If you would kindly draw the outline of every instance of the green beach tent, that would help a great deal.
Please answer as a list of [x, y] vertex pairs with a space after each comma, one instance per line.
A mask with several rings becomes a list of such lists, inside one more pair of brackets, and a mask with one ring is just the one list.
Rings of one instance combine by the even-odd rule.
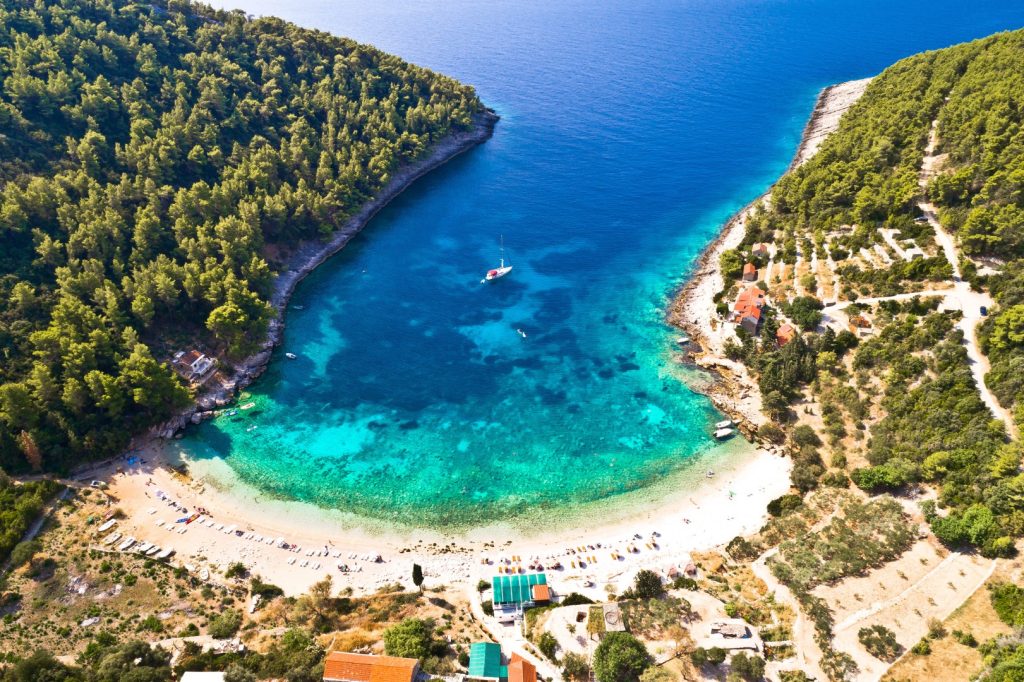
[[507, 667], [501, 665], [501, 650], [500, 645], [492, 642], [478, 642], [472, 644], [470, 648], [469, 677], [500, 680], [507, 679]]
[[532, 590], [533, 585], [546, 585], [546, 574], [541, 573], [537, 574], [513, 575], [501, 575], [492, 577], [492, 601], [495, 606], [506, 605], [513, 605], [517, 606], [533, 601]]

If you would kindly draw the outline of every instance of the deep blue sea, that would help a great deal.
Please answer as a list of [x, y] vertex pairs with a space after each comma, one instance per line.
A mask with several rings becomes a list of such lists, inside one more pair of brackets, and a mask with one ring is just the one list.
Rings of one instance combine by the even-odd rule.
[[[873, 75], [901, 57], [1024, 25], [1024, 2], [720, 0], [487, 1], [477, 0], [214, 0], [218, 6], [268, 14], [365, 42], [474, 85], [484, 102], [503, 116], [492, 140], [421, 180], [377, 216], [347, 248], [299, 285], [275, 362], [244, 398], [258, 407], [193, 429], [182, 444], [197, 459], [221, 458], [240, 478], [282, 498], [301, 500], [387, 522], [448, 528], [514, 517], [535, 508], [556, 510], [643, 487], [680, 471], [697, 455], [714, 455], [709, 425], [718, 417], [706, 399], [688, 390], [673, 356], [675, 332], [664, 325], [664, 307], [697, 256], [729, 215], [764, 190], [787, 166], [819, 90], [828, 84]], [[501, 235], [514, 271], [503, 280], [481, 285], [483, 272], [496, 265]]]

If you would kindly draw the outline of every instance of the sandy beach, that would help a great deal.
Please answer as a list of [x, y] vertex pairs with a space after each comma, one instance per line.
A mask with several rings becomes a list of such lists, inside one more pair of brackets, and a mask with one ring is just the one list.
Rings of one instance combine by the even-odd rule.
[[[713, 373], [719, 379], [697, 389], [707, 394], [719, 410], [729, 415], [750, 435], [756, 434], [756, 427], [768, 421], [761, 411], [761, 396], [757, 384], [743, 364], [727, 358], [724, 351], [726, 341], [734, 337], [732, 326], [724, 323], [715, 312], [714, 296], [726, 286], [718, 263], [723, 252], [737, 247], [743, 241], [747, 218], [761, 203], [769, 200], [770, 189], [730, 218], [718, 238], [711, 243], [697, 261], [686, 285], [679, 292], [669, 308], [669, 322], [685, 330], [700, 351], [693, 354], [695, 364]], [[828, 135], [837, 129], [842, 116], [862, 95], [871, 79], [861, 79], [831, 86], [821, 91], [789, 169], [795, 168], [812, 158]]]
[[[555, 589], [603, 595], [607, 584], [623, 588], [641, 566], [667, 572], [670, 567], [684, 568], [691, 552], [723, 545], [736, 536], [756, 531], [764, 523], [767, 502], [789, 489], [789, 460], [737, 441], [734, 452], [728, 458], [716, 457], [714, 477], [708, 478], [704, 468], [692, 472], [690, 485], [674, 479], [637, 493], [633, 499], [612, 501], [604, 509], [600, 503], [577, 509], [581, 521], [525, 531], [510, 525], [495, 525], [449, 534], [424, 530], [383, 528], [338, 512], [296, 502], [275, 500], [242, 483], [213, 484], [213, 477], [180, 475], [173, 467], [181, 462], [169, 447], [156, 443], [105, 471], [92, 474], [109, 480], [109, 492], [125, 516], [116, 527], [121, 534], [176, 550], [170, 563], [210, 572], [212, 581], [223, 580], [223, 569], [237, 560], [290, 594], [299, 594], [326, 575], [332, 575], [337, 585], [363, 594], [395, 582], [410, 584], [412, 563], [419, 563], [432, 584], [467, 585], [518, 565], [525, 573], [535, 556], [548, 569]], [[208, 512], [202, 522], [178, 523], [201, 509]], [[280, 538], [299, 547], [296, 552], [266, 542]], [[555, 560], [562, 562], [562, 570], [549, 570]], [[224, 532], [228, 528], [243, 531], [243, 536]], [[613, 561], [612, 551], [622, 556]]]

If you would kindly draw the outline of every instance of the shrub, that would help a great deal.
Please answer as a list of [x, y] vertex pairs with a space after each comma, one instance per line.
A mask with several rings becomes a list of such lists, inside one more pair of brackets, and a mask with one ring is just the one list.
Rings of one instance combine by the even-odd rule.
[[759, 426], [757, 430], [757, 436], [762, 439], [774, 444], [780, 444], [784, 442], [785, 438], [785, 434], [783, 430], [773, 423], [766, 423]]
[[407, 618], [401, 622], [385, 630], [383, 637], [386, 655], [422, 659], [429, 655], [433, 642], [433, 623], [427, 620], [412, 618]]
[[642, 643], [627, 632], [612, 632], [606, 634], [594, 653], [593, 668], [598, 682], [637, 682], [645, 669], [651, 665], [651, 657]]
[[757, 557], [759, 553], [757, 549], [751, 542], [740, 536], [737, 536], [730, 541], [726, 547], [726, 551], [732, 558], [737, 560], [752, 559]]
[[903, 647], [896, 641], [895, 633], [882, 625], [877, 624], [862, 628], [858, 631], [858, 639], [869, 654], [881, 660], [891, 662], [903, 652]]
[[140, 623], [138, 629], [156, 633], [163, 632], [163, 624], [155, 615], [151, 614]]
[[813, 682], [813, 678], [810, 677], [802, 671], [795, 671], [785, 670], [779, 672], [779, 676], [780, 682]]
[[973, 648], [978, 646], [978, 641], [972, 633], [959, 630], [954, 630], [951, 635], [961, 644]]
[[549, 632], [543, 632], [539, 638], [537, 644], [541, 652], [550, 660], [557, 662], [556, 651], [558, 646], [557, 641], [553, 635]]
[[586, 658], [579, 654], [571, 652], [565, 654], [562, 660], [562, 669], [564, 678], [573, 682], [584, 682], [589, 679], [591, 670]]
[[572, 592], [558, 603], [561, 606], [568, 606], [594, 604], [593, 600], [576, 592]]
[[671, 670], [656, 665], [652, 665], [643, 672], [640, 677], [640, 682], [676, 682], [678, 678]]
[[252, 673], [237, 663], [233, 663], [226, 668], [224, 672], [224, 682], [257, 682], [257, 677]]
[[477, 591], [481, 593], [485, 591], [491, 587], [491, 583], [484, 579], [480, 579], [477, 584]]
[[753, 682], [763, 679], [765, 670], [765, 661], [759, 656], [755, 654], [747, 654], [742, 651], [733, 655], [730, 661], [730, 678], [737, 676], [741, 679], [748, 682]]
[[884, 490], [895, 490], [920, 479], [920, 473], [917, 465], [904, 459], [897, 458], [880, 465], [857, 469], [852, 474], [853, 481], [859, 487], [868, 492], [878, 492]]
[[228, 566], [224, 573], [225, 577], [230, 578], [242, 577], [247, 576], [248, 570], [242, 562], [234, 562]]
[[931, 652], [931, 647], [930, 640], [926, 637], [919, 641], [911, 648], [911, 652], [917, 655], [929, 655]]
[[773, 516], [782, 516], [801, 507], [803, 503], [802, 497], [795, 494], [785, 494], [770, 501], [767, 507], [768, 512]]
[[18, 542], [11, 551], [10, 557], [11, 567], [15, 568], [25, 564], [32, 560], [35, 554], [41, 551], [42, 547], [38, 541], [34, 540]]
[[643, 569], [638, 572], [634, 579], [634, 583], [633, 592], [637, 598], [644, 599], [649, 599], [656, 598], [664, 594], [665, 590], [661, 578], [658, 574], [651, 570]]
[[272, 584], [262, 582], [258, 577], [254, 577], [251, 582], [250, 588], [252, 595], [260, 595], [265, 602], [283, 594], [282, 588]]
[[791, 438], [794, 444], [799, 448], [806, 446], [819, 447], [823, 444], [812, 427], [805, 424], [800, 424], [793, 429]]
[[210, 623], [207, 629], [209, 635], [214, 638], [219, 639], [226, 639], [234, 636], [237, 632], [241, 624], [242, 616], [240, 612], [232, 609], [228, 609], [213, 619]]
[[694, 591], [698, 589], [698, 583], [693, 579], [686, 576], [678, 576], [673, 580], [672, 587], [675, 589], [682, 589]]
[[493, 602], [491, 600], [487, 600], [482, 602], [481, 606], [482, 610], [485, 614], [489, 616], [493, 616], [494, 614]]
[[1012, 583], [1002, 583], [989, 586], [991, 603], [998, 616], [1003, 622], [1012, 627], [1024, 627], [1024, 589]]

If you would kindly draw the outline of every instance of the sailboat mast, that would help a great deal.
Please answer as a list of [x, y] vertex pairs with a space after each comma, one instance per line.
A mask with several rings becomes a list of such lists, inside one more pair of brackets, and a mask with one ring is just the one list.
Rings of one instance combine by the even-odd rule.
[[504, 254], [503, 239], [503, 235], [500, 235], [500, 267], [504, 268]]

